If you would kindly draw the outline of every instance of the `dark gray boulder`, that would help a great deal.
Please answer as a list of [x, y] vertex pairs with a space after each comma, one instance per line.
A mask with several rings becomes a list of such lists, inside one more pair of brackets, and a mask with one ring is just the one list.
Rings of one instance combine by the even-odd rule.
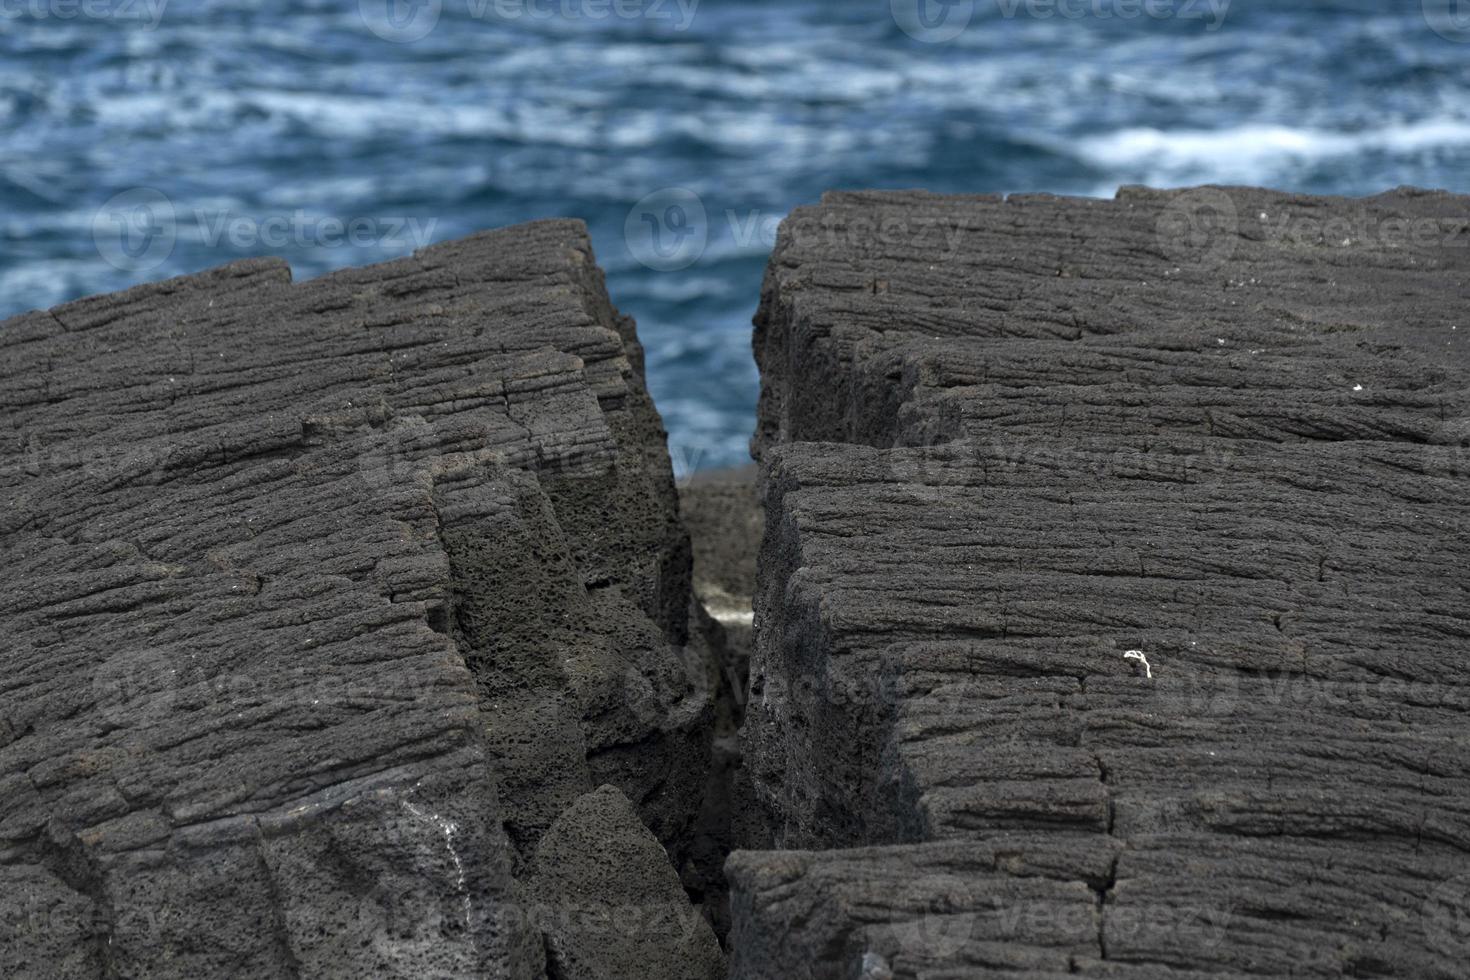
[[1470, 199], [1406, 190], [1359, 201], [1207, 187], [1179, 193], [1126, 189], [1114, 201], [838, 193], [788, 218], [768, 271], [755, 339], [763, 380], [759, 434], [767, 512], [744, 742], [755, 820], [746, 846], [818, 849], [737, 854], [730, 862], [737, 977], [1463, 976], [1470, 893], [1470, 619], [1462, 605], [1469, 557]]
[[1073, 958], [1094, 950], [1099, 920], [1097, 892], [1108, 884], [1121, 843], [1098, 835], [1015, 833], [984, 841], [955, 841], [826, 851], [740, 852], [727, 865], [736, 901], [732, 967], [736, 976], [878, 980], [923, 969], [948, 969], [951, 975], [999, 976], [1015, 970], [1030, 976], [1067, 976]]
[[283, 262], [255, 260], [23, 316], [1, 324], [0, 531], [7, 575], [0, 610], [7, 636], [0, 695], [0, 972], [8, 976], [543, 976], [544, 944], [521, 909], [537, 842], [560, 813], [598, 783], [614, 782], [675, 854], [688, 847], [705, 784], [712, 712], [705, 655], [688, 644], [689, 552], [658, 419], [645, 392], [633, 324], [610, 307], [581, 224], [546, 221], [434, 247], [403, 260], [293, 285]]
[[604, 786], [588, 794], [563, 813], [543, 837], [538, 847], [535, 895], [549, 954], [549, 976], [554, 980], [618, 980], [634, 976], [651, 980], [719, 980], [725, 976], [724, 959], [708, 922], [690, 904], [662, 846], [643, 825], [627, 798], [616, 787]]

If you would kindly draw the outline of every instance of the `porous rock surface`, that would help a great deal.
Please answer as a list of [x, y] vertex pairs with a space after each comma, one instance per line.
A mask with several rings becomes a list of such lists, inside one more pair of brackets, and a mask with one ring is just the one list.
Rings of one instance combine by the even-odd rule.
[[684, 879], [691, 896], [698, 897], [721, 938], [728, 940], [729, 922], [726, 882], [720, 870], [736, 839], [745, 836], [739, 822], [749, 814], [738, 802], [743, 782], [738, 735], [743, 719], [752, 634], [753, 598], [756, 587], [756, 565], [762, 533], [763, 512], [757, 494], [758, 467], [749, 465], [737, 468], [697, 473], [680, 485], [680, 510], [693, 544], [693, 589], [698, 602], [695, 623], [708, 641], [720, 668], [716, 686], [713, 748], [708, 787], [696, 828], [696, 850]]
[[[556, 818], [599, 784], [614, 784], [675, 857], [688, 848], [705, 783], [712, 712], [705, 654], [688, 642], [689, 552], [659, 422], [642, 383], [642, 360], [632, 323], [611, 308], [582, 225], [557, 220], [431, 247], [403, 260], [292, 285], [285, 263], [258, 259], [22, 316], [0, 324], [0, 531], [5, 569], [0, 724], [0, 974], [9, 977], [544, 977], [546, 948], [529, 908], [537, 844]], [[680, 938], [646, 933], [638, 940], [663, 957]]]
[[[649, 980], [723, 980], [726, 965], [709, 923], [691, 905], [661, 845], [644, 826], [626, 797], [615, 787], [603, 786], [581, 798], [558, 818], [538, 844], [536, 893], [549, 918], [541, 927], [546, 934], [552, 980], [620, 980], [637, 977]], [[667, 936], [673, 941], [650, 944], [648, 934]]]
[[1170, 193], [1127, 187], [1113, 200], [953, 198], [916, 193], [838, 193], [787, 218], [768, 271], [754, 341], [763, 379], [758, 437], [767, 512], [743, 746], [755, 814], [744, 851], [731, 857], [733, 976], [748, 980], [944, 978], [1464, 977], [1470, 949], [1470, 683], [1470, 198], [1408, 190], [1352, 201], [1213, 187]]
[[758, 468], [752, 465], [737, 468], [696, 473], [680, 487], [681, 514], [693, 541], [693, 586], [696, 595], [713, 617], [723, 625], [742, 649], [748, 644], [759, 547], [763, 529], [763, 515], [757, 494]]

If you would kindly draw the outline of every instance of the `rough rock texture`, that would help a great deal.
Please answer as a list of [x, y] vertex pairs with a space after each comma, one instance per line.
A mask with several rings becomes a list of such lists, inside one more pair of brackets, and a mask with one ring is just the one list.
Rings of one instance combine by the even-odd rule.
[[[757, 492], [758, 468], [753, 466], [697, 474], [680, 489], [681, 515], [690, 532], [694, 552], [693, 589], [711, 622], [706, 625], [714, 646], [721, 652], [725, 684], [731, 698], [731, 713], [743, 717], [744, 696], [748, 686], [748, 668], [752, 639], [753, 599], [756, 589], [756, 564], [763, 532], [763, 512]], [[733, 719], [738, 729], [740, 717]]]
[[744, 743], [756, 817], [748, 846], [819, 849], [733, 856], [734, 975], [742, 978], [1181, 977], [1462, 977], [1470, 950], [1470, 577], [1470, 198], [1405, 190], [1361, 201], [1206, 188], [1182, 193], [1126, 189], [1113, 201], [838, 193], [787, 218], [768, 272], [755, 340], [764, 383], [758, 437], [767, 512]]
[[739, 822], [746, 814], [736, 801], [744, 793], [738, 736], [743, 720], [751, 644], [752, 601], [756, 586], [756, 561], [762, 534], [763, 513], [757, 495], [757, 470], [756, 466], [697, 473], [680, 488], [681, 514], [692, 539], [694, 560], [693, 587], [699, 605], [690, 618], [722, 669], [716, 680], [713, 754], [708, 787], [697, 825], [695, 846], [683, 878], [691, 896], [699, 899], [719, 937], [728, 940], [729, 912], [722, 866], [736, 839], [744, 835]]
[[0, 973], [7, 977], [402, 976], [543, 976], [544, 944], [520, 909], [539, 838], [563, 810], [600, 783], [615, 784], [674, 853], [688, 848], [707, 770], [712, 710], [706, 664], [688, 643], [689, 555], [659, 421], [644, 390], [634, 325], [610, 306], [582, 226], [548, 221], [429, 248], [408, 259], [292, 285], [285, 264], [261, 259], [30, 314], [0, 324], [0, 530], [6, 578], [0, 606], [6, 637], [0, 687]]
[[621, 980], [636, 977], [651, 980], [718, 980], [725, 975], [725, 962], [708, 923], [690, 904], [662, 847], [643, 825], [627, 798], [616, 787], [604, 786], [580, 799], [562, 815], [543, 837], [538, 848], [535, 892], [543, 914], [551, 980]]
[[763, 530], [763, 516], [757, 492], [758, 470], [754, 465], [736, 469], [709, 471], [693, 475], [680, 489], [681, 514], [692, 538], [694, 559], [693, 590], [713, 616], [739, 641], [748, 640], [756, 582], [757, 558]]

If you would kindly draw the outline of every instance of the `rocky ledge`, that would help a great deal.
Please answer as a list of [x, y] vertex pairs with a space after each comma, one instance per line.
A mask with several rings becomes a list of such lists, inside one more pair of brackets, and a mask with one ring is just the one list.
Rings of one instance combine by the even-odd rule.
[[[7, 977], [417, 976], [578, 977], [607, 974], [584, 964], [636, 964], [644, 977], [715, 977], [724, 971], [712, 929], [691, 903], [719, 877], [696, 833], [709, 771], [718, 659], [690, 624], [690, 555], [659, 421], [645, 390], [633, 323], [612, 309], [580, 223], [547, 221], [431, 248], [405, 260], [292, 285], [285, 263], [253, 260], [0, 323], [5, 419], [0, 448], [7, 586], [0, 607], [7, 636], [0, 705], [0, 973]], [[577, 850], [627, 857], [626, 882]]]
[[758, 437], [766, 510], [743, 754], [755, 813], [745, 851], [731, 857], [734, 975], [742, 980], [945, 978], [1464, 977], [1470, 945], [1470, 615], [1465, 604], [1470, 564], [1470, 199], [1405, 190], [1362, 201], [1207, 188], [1177, 193], [1125, 188], [1115, 200], [945, 198], [913, 193], [835, 194], [788, 217], [767, 274], [754, 341], [763, 379]]
[[785, 221], [755, 318], [762, 391], [753, 473], [675, 486], [633, 324], [613, 308], [580, 223], [542, 222], [436, 246], [400, 261], [294, 284], [284, 263], [252, 260], [0, 323], [0, 527], [8, 586], [0, 597], [0, 973], [7, 977], [492, 977], [519, 980], [858, 980], [1462, 977], [1470, 954], [1470, 356], [1470, 199], [1408, 190], [1356, 201], [1205, 187], [1176, 193], [1125, 188], [1114, 201], [837, 193]]

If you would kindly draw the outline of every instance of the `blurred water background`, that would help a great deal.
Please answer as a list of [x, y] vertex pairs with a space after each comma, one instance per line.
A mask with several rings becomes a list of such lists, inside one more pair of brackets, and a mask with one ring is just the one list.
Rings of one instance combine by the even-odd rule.
[[1120, 184], [1252, 183], [1317, 193], [1368, 194], [1407, 183], [1470, 192], [1470, 3], [1460, 0], [576, 0], [0, 0], [0, 316], [261, 254], [283, 255], [299, 278], [406, 254], [418, 245], [538, 217], [572, 215], [588, 222], [616, 304], [636, 316], [648, 351], [648, 376], [682, 470], [744, 461], [757, 390], [748, 329], [777, 220], [830, 188], [921, 187], [944, 192], [1052, 192], [1111, 196]]

